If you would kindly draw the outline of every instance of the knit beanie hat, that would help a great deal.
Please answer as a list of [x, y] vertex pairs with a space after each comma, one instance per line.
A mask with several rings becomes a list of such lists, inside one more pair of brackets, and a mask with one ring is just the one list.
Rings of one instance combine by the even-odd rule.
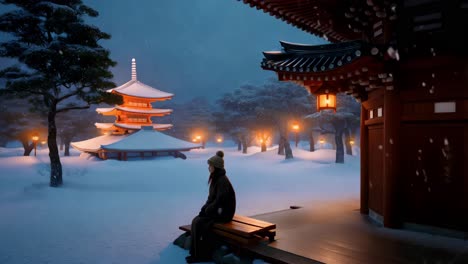
[[221, 151], [217, 151], [215, 156], [212, 156], [212, 157], [208, 159], [208, 164], [213, 166], [214, 167], [224, 169], [224, 161], [223, 159], [224, 155], [223, 151], [219, 150]]

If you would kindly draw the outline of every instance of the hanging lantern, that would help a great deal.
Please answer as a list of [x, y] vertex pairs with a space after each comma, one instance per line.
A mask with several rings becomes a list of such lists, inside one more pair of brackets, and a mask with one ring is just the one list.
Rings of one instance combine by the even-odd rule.
[[324, 93], [326, 94], [319, 94], [317, 97], [317, 110], [318, 112], [322, 110], [329, 109], [334, 111], [335, 113], [336, 111], [336, 95], [334, 94]]

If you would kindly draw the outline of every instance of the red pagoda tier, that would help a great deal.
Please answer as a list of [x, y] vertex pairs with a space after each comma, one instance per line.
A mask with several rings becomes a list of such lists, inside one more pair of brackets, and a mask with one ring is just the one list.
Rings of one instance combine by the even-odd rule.
[[173, 124], [153, 124], [151, 118], [152, 117], [159, 117], [169, 115], [173, 111], [170, 109], [153, 109], [152, 102], [170, 100], [175, 95], [164, 92], [147, 85], [137, 80], [136, 65], [135, 59], [132, 59], [132, 79], [128, 82], [116, 88], [108, 90], [108, 92], [117, 94], [122, 96], [124, 103], [120, 105], [110, 108], [97, 108], [96, 111], [101, 114], [108, 116], [111, 115], [116, 117], [115, 123], [95, 123], [96, 127], [105, 131], [108, 131], [113, 134], [122, 134], [129, 133], [135, 130], [139, 130], [143, 126], [151, 126], [156, 130], [165, 130], [171, 128]]

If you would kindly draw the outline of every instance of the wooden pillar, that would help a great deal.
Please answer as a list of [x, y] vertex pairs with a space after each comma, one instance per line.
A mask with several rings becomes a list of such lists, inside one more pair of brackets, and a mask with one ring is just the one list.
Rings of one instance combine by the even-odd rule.
[[120, 152], [118, 152], [118, 160], [122, 160], [122, 153]]
[[127, 152], [124, 152], [123, 155], [123, 160], [126, 161], [127, 161]]
[[400, 139], [399, 133], [400, 125], [400, 109], [401, 102], [397, 91], [393, 90], [385, 90], [384, 97], [384, 107], [383, 111], [384, 123], [384, 152], [383, 197], [383, 217], [384, 227], [396, 228], [400, 226], [400, 217], [398, 212], [401, 207], [398, 203], [398, 193], [402, 193], [398, 191], [398, 182], [400, 162], [399, 163], [400, 155], [399, 151]]
[[361, 188], [360, 199], [360, 212], [363, 214], [369, 214], [369, 184], [368, 165], [369, 167], [368, 160], [368, 130], [366, 126], [365, 127], [365, 122], [367, 118], [367, 109], [363, 106], [361, 106], [360, 134], [360, 166], [361, 180], [360, 184]]

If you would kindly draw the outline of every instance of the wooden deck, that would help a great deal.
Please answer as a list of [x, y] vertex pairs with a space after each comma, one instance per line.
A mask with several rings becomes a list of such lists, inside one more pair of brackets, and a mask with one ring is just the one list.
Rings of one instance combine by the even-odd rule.
[[384, 264], [393, 263], [468, 263], [468, 241], [461, 239], [451, 238], [404, 230], [389, 229], [380, 227], [359, 213], [359, 200], [351, 201], [326, 202], [312, 208], [305, 205], [302, 209], [288, 210], [253, 216], [258, 219], [278, 224], [276, 240], [266, 246], [250, 249], [278, 260], [287, 255], [304, 258], [325, 263], [343, 264], [374, 263]]

